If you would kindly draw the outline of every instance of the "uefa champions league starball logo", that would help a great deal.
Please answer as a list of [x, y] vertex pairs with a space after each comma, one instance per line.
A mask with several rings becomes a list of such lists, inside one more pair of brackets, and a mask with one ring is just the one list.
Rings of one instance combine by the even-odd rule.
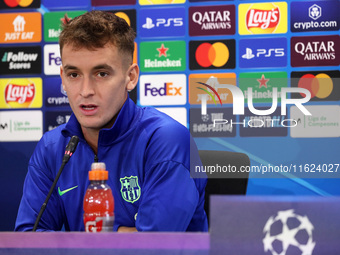
[[314, 227], [310, 221], [307, 216], [303, 216], [296, 214], [293, 209], [289, 209], [291, 210], [279, 211], [276, 216], [271, 216], [267, 221], [264, 227], [263, 231], [265, 235], [263, 239], [264, 249], [265, 253], [269, 251], [272, 255], [288, 255], [292, 254], [307, 255], [312, 255], [313, 250], [315, 246], [312, 234]]

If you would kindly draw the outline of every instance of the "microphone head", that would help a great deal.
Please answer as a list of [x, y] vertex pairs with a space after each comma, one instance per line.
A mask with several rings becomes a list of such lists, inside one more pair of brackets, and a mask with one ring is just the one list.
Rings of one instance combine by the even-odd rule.
[[79, 138], [76, 136], [72, 136], [72, 137], [69, 142], [67, 146], [66, 147], [66, 152], [68, 152], [73, 153], [76, 149], [77, 145], [79, 141]]

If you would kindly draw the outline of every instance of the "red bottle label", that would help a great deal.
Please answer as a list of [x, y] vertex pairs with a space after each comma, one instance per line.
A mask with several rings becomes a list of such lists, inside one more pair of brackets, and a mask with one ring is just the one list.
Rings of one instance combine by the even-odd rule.
[[114, 216], [110, 216], [108, 215], [103, 217], [89, 216], [84, 216], [84, 220], [85, 230], [87, 232], [112, 232], [113, 230], [113, 228]]

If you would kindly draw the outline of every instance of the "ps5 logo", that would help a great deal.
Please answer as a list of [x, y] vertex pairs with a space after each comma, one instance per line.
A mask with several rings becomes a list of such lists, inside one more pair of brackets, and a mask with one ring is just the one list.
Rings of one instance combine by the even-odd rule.
[[169, 19], [163, 18], [157, 18], [155, 24], [153, 22], [152, 18], [148, 17], [146, 17], [146, 23], [141, 26], [146, 29], [151, 29], [155, 27], [170, 27], [172, 24], [174, 27], [178, 27], [183, 26], [183, 18], [167, 18]]
[[281, 57], [285, 56], [284, 48], [279, 48], [261, 49], [257, 49], [256, 51], [256, 55], [254, 55], [252, 49], [248, 48], [246, 48], [246, 53], [242, 55], [242, 58], [245, 59], [252, 59], [256, 56], [257, 57], [263, 57], [268, 58], [273, 56], [274, 57]]

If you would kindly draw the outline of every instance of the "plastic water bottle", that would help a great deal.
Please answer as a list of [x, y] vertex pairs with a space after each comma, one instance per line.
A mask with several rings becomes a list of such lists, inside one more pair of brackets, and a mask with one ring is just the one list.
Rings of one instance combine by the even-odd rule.
[[106, 171], [106, 167], [105, 163], [101, 162], [96, 162], [91, 164], [91, 171], [89, 171], [89, 175], [90, 185], [89, 185], [85, 195], [83, 204], [84, 212], [84, 217], [83, 215], [85, 230], [87, 232], [109, 232], [113, 231], [114, 217], [114, 200], [111, 189], [107, 184], [108, 176], [108, 171]]

